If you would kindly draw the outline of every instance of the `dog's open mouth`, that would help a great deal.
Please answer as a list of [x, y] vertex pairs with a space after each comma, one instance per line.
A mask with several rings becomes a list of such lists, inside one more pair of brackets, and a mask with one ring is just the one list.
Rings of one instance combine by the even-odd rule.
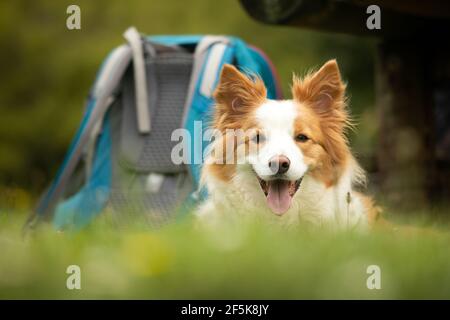
[[282, 215], [290, 208], [292, 201], [293, 197], [299, 188], [303, 178], [293, 181], [281, 179], [275, 179], [266, 181], [262, 179], [257, 176], [258, 180], [263, 191], [266, 196], [267, 203], [272, 212], [278, 215]]

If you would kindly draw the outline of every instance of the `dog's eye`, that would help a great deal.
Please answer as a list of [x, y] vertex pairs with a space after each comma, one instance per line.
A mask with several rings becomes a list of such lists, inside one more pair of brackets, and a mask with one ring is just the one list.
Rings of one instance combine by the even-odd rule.
[[253, 138], [252, 140], [257, 144], [261, 143], [265, 141], [265, 136], [263, 134], [259, 133], [257, 133]]
[[303, 134], [300, 134], [296, 136], [295, 139], [298, 142], [305, 142], [310, 139], [309, 138], [309, 137]]

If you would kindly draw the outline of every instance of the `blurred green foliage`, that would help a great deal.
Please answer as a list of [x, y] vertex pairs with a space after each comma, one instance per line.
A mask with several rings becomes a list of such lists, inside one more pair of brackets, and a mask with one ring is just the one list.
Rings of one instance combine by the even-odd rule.
[[[288, 229], [253, 221], [236, 225], [222, 224], [220, 228], [212, 230], [195, 228], [187, 221], [154, 231], [147, 230], [140, 225], [112, 228], [102, 220], [97, 220], [90, 228], [78, 233], [55, 233], [43, 228], [24, 241], [19, 232], [22, 222], [14, 217], [0, 214], [0, 299], [30, 298], [35, 299], [79, 299], [83, 298], [124, 299], [367, 299], [450, 299], [450, 257], [448, 233], [396, 232], [380, 231], [368, 233], [345, 232], [333, 233], [296, 227]], [[81, 290], [67, 290], [66, 283], [68, 276], [66, 270], [69, 265], [78, 265], [81, 270]], [[369, 265], [378, 265], [381, 269], [381, 290], [369, 290], [366, 285]]]
[[[0, 185], [27, 190], [30, 194], [35, 194], [48, 184], [58, 167], [82, 116], [83, 105], [100, 63], [111, 49], [123, 43], [122, 32], [132, 24], [142, 32], [148, 34], [226, 34], [235, 35], [261, 48], [271, 57], [281, 76], [286, 97], [290, 95], [289, 88], [292, 72], [302, 74], [314, 67], [318, 67], [328, 59], [337, 58], [344, 78], [348, 80], [352, 111], [361, 124], [357, 134], [352, 135], [352, 142], [358, 154], [372, 155], [376, 128], [373, 116], [373, 54], [374, 44], [370, 41], [343, 35], [325, 34], [304, 30], [259, 24], [248, 17], [237, 1], [179, 0], [152, 1], [144, 0], [115, 1], [105, 0], [51, 1], [8, 0], [0, 2], [0, 68], [1, 72], [0, 103]], [[72, 3], [81, 7], [81, 30], [67, 30], [66, 25], [66, 9]]]

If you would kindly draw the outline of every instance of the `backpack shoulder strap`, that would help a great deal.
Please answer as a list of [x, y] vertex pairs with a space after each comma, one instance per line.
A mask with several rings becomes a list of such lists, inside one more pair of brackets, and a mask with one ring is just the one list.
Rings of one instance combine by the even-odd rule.
[[131, 27], [125, 31], [124, 36], [128, 42], [132, 51], [133, 67], [136, 103], [136, 108], [138, 131], [143, 134], [149, 133], [151, 124], [150, 119], [150, 115], [148, 107], [148, 99], [146, 75], [146, 70], [141, 37], [135, 27]]
[[[191, 75], [190, 84], [184, 108], [183, 124], [185, 123], [189, 111], [193, 106], [194, 99], [199, 90], [206, 94], [207, 98], [211, 96], [211, 92], [217, 76], [217, 71], [220, 71], [220, 64], [224, 51], [230, 40], [226, 37], [216, 36], [205, 36], [199, 41], [194, 54], [194, 63]], [[214, 52], [213, 55], [210, 53]]]

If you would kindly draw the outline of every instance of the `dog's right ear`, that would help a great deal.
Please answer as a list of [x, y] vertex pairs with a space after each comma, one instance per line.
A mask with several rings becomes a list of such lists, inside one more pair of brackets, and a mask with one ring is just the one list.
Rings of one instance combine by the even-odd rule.
[[222, 117], [238, 117], [248, 112], [263, 102], [266, 97], [266, 89], [263, 81], [259, 78], [251, 79], [242, 73], [235, 67], [226, 63], [221, 72], [219, 82], [214, 93], [214, 97], [217, 103], [216, 110], [216, 116]]

